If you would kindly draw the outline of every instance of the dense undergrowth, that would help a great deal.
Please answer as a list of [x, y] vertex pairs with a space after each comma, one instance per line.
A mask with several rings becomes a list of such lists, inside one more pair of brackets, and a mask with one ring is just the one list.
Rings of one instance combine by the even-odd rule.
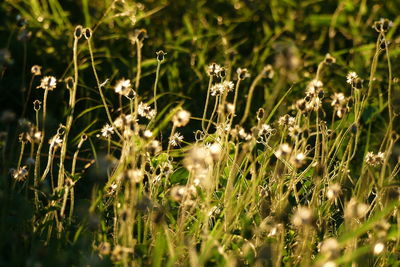
[[253, 0], [207, 1], [110, 1], [7, 0], [0, 4], [0, 79], [1, 93], [0, 266], [376, 266], [398, 266], [400, 237], [399, 190], [400, 155], [399, 136], [400, 91], [399, 84], [399, 6], [397, 1], [344, 0], [340, 1], [257, 1]]

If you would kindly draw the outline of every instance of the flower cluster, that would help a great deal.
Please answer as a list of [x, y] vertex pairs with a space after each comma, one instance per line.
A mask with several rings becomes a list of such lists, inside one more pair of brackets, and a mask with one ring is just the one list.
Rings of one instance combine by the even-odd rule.
[[376, 167], [374, 166], [378, 166], [384, 163], [385, 153], [381, 152], [379, 152], [376, 154], [373, 153], [373, 152], [369, 152], [366, 154], [365, 161], [367, 164]]

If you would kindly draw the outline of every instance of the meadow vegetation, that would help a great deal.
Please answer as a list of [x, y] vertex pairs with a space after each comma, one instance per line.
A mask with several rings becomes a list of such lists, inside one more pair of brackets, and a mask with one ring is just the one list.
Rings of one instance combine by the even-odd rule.
[[400, 258], [400, 155], [399, 4], [397, 0], [278, 1], [238, 0], [205, 1], [155, 0], [134, 1], [126, 0], [61, 1], [57, 0], [6, 0], [0, 4], [0, 152], [0, 266], [375, 266], [399, 266]]

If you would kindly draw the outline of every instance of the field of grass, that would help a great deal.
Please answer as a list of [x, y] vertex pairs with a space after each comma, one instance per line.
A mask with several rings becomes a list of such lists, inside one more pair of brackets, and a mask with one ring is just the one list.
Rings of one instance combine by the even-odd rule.
[[310, 266], [400, 266], [400, 56], [400, 2], [396, 0], [303, 0], [222, 0], [218, 1], [192, 0], [4, 0], [0, 5], [0, 266]]

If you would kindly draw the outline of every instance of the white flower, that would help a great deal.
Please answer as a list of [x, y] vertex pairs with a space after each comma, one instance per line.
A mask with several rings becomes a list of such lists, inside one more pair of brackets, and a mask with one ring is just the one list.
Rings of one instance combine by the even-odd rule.
[[213, 63], [208, 66], [208, 73], [210, 76], [214, 76], [218, 75], [221, 71], [222, 70], [221, 66], [215, 63]]
[[353, 72], [349, 72], [346, 77], [347, 80], [345, 81], [349, 84], [352, 84], [355, 79], [359, 77], [358, 76], [356, 72], [352, 71]]
[[178, 132], [177, 132], [172, 136], [170, 137], [169, 144], [175, 147], [180, 145], [184, 137]]
[[41, 79], [41, 84], [36, 88], [41, 88], [45, 90], [50, 90], [52, 91], [55, 87], [56, 89], [56, 78], [53, 76], [46, 76]]
[[148, 104], [141, 102], [140, 101], [138, 109], [138, 113], [140, 116], [145, 117], [148, 119], [153, 119], [156, 114], [155, 110], [151, 109], [151, 108]]
[[275, 153], [276, 157], [280, 158], [285, 157], [291, 153], [292, 151], [291, 147], [286, 143], [282, 143], [284, 144], [281, 144], [279, 148]]
[[227, 92], [233, 91], [234, 87], [234, 83], [231, 81], [224, 81], [223, 84], [225, 88], [225, 90], [229, 91]]
[[113, 133], [114, 135], [114, 128], [108, 124], [106, 124], [106, 126], [105, 124], [101, 130], [101, 136], [105, 138], [109, 138]]
[[225, 86], [221, 83], [216, 83], [218, 84], [213, 85], [210, 90], [211, 91], [211, 95], [214, 96], [218, 96], [223, 94], [225, 90]]
[[181, 109], [172, 117], [172, 121], [175, 126], [178, 127], [183, 127], [187, 125], [190, 119], [191, 114], [188, 111]]
[[136, 92], [132, 89], [131, 82], [131, 81], [126, 79], [122, 79], [118, 81], [114, 88], [115, 92], [119, 94], [123, 95], [130, 98], [134, 98], [136, 94]]

